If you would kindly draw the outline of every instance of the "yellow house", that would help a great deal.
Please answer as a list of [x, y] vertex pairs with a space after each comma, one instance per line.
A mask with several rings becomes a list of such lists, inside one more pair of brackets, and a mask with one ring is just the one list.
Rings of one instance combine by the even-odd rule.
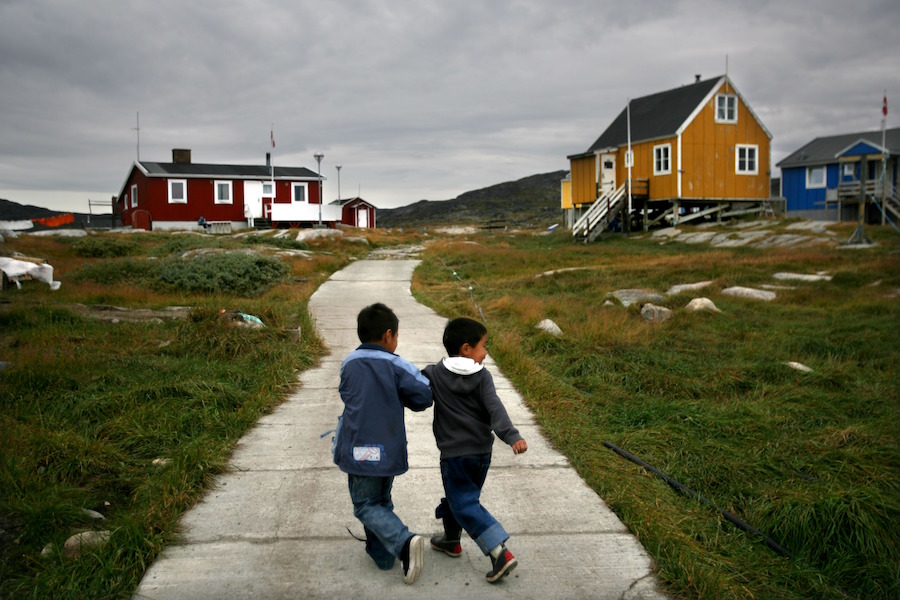
[[585, 152], [570, 155], [570, 178], [568, 194], [563, 190], [564, 209], [568, 209], [573, 233], [593, 239], [618, 215], [626, 229], [641, 223], [644, 228], [667, 217], [676, 222], [709, 215], [727, 216], [760, 209], [769, 196], [771, 135], [726, 75], [670, 90], [631, 100], [611, 124]]

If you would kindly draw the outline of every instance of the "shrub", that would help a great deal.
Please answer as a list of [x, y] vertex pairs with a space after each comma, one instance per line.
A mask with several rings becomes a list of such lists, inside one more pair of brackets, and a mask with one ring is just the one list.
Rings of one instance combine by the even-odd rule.
[[159, 266], [158, 281], [174, 289], [191, 292], [226, 293], [241, 296], [251, 296], [260, 294], [282, 280], [289, 273], [289, 267], [277, 259], [251, 254], [233, 252], [202, 255], [187, 259], [170, 259]]
[[139, 245], [132, 240], [119, 237], [100, 237], [92, 236], [79, 239], [73, 244], [73, 248], [79, 257], [88, 258], [112, 258], [128, 256], [135, 254], [139, 251]]

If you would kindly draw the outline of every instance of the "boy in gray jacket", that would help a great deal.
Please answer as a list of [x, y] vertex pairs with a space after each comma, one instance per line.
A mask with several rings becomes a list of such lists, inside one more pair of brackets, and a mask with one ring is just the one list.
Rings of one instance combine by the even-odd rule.
[[436, 518], [443, 519], [444, 535], [431, 537], [432, 548], [454, 557], [462, 556], [460, 536], [463, 529], [471, 536], [485, 555], [491, 557], [492, 570], [485, 575], [489, 583], [494, 583], [510, 573], [516, 565], [516, 559], [504, 544], [510, 538], [503, 527], [480, 503], [480, 496], [490, 464], [494, 433], [518, 454], [527, 451], [527, 443], [512, 424], [505, 408], [496, 393], [492, 377], [482, 364], [487, 354], [487, 330], [481, 323], [467, 318], [458, 318], [448, 322], [443, 335], [443, 344], [448, 354], [441, 362], [426, 367], [423, 372], [430, 382], [434, 401], [434, 433], [441, 456], [440, 463], [445, 496], [435, 511]]

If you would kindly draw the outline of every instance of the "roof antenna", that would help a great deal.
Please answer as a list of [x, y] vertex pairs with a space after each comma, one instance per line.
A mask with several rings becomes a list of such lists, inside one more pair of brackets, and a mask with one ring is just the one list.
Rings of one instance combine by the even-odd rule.
[[695, 74], [695, 83], [699, 83], [701, 80], [701, 74]]

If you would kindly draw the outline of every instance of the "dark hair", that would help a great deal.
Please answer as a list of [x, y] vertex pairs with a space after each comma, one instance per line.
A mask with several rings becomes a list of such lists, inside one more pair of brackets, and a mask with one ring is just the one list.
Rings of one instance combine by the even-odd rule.
[[396, 334], [398, 329], [399, 321], [394, 312], [388, 307], [381, 303], [376, 303], [362, 309], [358, 315], [357, 320], [357, 332], [360, 342], [365, 343], [379, 342], [386, 331], [391, 330]]
[[487, 329], [483, 324], [470, 318], [461, 317], [452, 320], [447, 323], [443, 335], [443, 344], [445, 349], [449, 356], [459, 356], [462, 346], [467, 343], [472, 346], [477, 345], [480, 340], [487, 334]]

